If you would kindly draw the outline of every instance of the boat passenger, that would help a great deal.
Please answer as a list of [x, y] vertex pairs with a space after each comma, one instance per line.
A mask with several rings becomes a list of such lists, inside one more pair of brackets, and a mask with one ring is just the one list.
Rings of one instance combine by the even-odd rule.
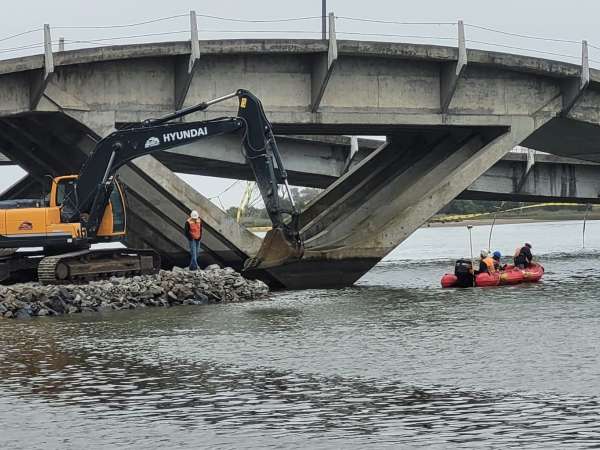
[[523, 247], [517, 248], [514, 255], [514, 265], [519, 268], [522, 269], [528, 268], [531, 265], [533, 257], [531, 250], [533, 246], [529, 243], [525, 243]]
[[496, 272], [494, 265], [493, 258], [489, 256], [489, 252], [483, 248], [480, 253], [480, 259], [479, 270], [475, 274], [484, 273], [489, 273], [491, 274]]
[[501, 252], [496, 250], [493, 254], [493, 260], [494, 266], [497, 271], [502, 271], [506, 269], [506, 265], [501, 264], [501, 260], [502, 256]]

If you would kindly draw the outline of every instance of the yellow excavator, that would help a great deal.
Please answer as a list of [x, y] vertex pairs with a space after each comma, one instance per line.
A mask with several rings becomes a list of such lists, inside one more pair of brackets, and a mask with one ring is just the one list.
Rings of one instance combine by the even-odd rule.
[[[53, 178], [46, 200], [23, 199], [0, 201], [0, 281], [22, 281], [37, 277], [42, 283], [58, 283], [84, 281], [113, 276], [127, 276], [156, 273], [161, 267], [160, 256], [152, 250], [120, 249], [92, 249], [90, 244], [122, 240], [127, 234], [126, 202], [117, 178], [117, 169], [137, 157], [187, 144], [198, 140], [229, 133], [240, 133], [242, 151], [253, 172], [273, 225], [257, 255], [246, 263], [253, 270], [271, 267], [302, 256], [303, 248], [298, 231], [298, 213], [291, 195], [285, 171], [271, 126], [258, 99], [248, 91], [240, 89], [230, 94], [187, 108], [157, 119], [149, 119], [141, 123], [116, 131], [99, 141], [77, 175], [66, 175]], [[238, 101], [238, 116], [191, 122], [174, 121], [213, 105], [237, 97]], [[283, 185], [292, 208], [283, 208], [279, 192], [279, 185]], [[41, 251], [21, 252], [17, 248], [42, 247]]]

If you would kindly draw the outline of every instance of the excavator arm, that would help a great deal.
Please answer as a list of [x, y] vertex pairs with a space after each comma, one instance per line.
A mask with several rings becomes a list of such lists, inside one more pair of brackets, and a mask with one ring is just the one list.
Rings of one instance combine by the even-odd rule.
[[235, 132], [242, 128], [243, 122], [236, 118], [223, 118], [208, 121], [192, 122], [166, 123], [161, 125], [135, 128], [117, 131], [100, 141], [83, 167], [78, 177], [76, 192], [76, 203], [75, 212], [82, 220], [89, 236], [94, 236], [97, 231], [114, 185], [114, 176], [119, 168], [134, 159], [141, 156], [191, 143], [204, 138]]
[[[225, 96], [187, 108], [157, 119], [150, 119], [129, 128], [116, 131], [99, 142], [80, 172], [75, 193], [73, 212], [81, 221], [90, 237], [96, 235], [114, 185], [114, 176], [120, 167], [138, 157], [188, 144], [199, 140], [228, 133], [241, 132], [243, 153], [253, 172], [273, 226], [265, 238], [263, 246], [257, 255], [246, 263], [249, 268], [267, 268], [302, 256], [303, 250], [297, 227], [298, 212], [290, 192], [285, 169], [283, 165], [271, 126], [264, 112], [261, 102], [252, 94], [244, 89]], [[236, 97], [238, 98], [238, 116], [203, 121], [187, 122], [173, 122], [190, 114], [204, 110], [212, 105]], [[280, 184], [286, 190], [291, 207], [287, 209], [282, 207], [279, 192]]]

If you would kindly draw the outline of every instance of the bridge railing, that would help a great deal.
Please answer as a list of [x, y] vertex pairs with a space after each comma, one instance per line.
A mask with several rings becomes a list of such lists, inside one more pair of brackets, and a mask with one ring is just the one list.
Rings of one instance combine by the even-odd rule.
[[201, 39], [248, 38], [286, 38], [319, 39], [323, 36], [322, 24], [324, 20], [336, 21], [333, 28], [339, 39], [421, 43], [454, 46], [459, 45], [461, 33], [467, 48], [499, 51], [553, 59], [579, 64], [583, 54], [590, 54], [587, 58], [589, 64], [600, 68], [600, 46], [581, 39], [535, 35], [527, 32], [502, 29], [458, 20], [436, 21], [414, 21], [359, 17], [330, 14], [325, 18], [319, 15], [277, 18], [247, 18], [225, 17], [193, 12], [123, 24], [62, 25], [33, 27], [4, 36], [0, 35], [0, 59], [6, 59], [34, 54], [43, 53], [48, 47], [54, 51], [109, 45], [187, 40], [196, 35]]

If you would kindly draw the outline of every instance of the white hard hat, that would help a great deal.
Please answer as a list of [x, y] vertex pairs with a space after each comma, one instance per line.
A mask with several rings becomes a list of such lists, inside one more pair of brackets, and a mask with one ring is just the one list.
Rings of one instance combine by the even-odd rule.
[[480, 256], [483, 258], [487, 258], [489, 256], [489, 252], [485, 249], [482, 249], [480, 253]]
[[191, 210], [190, 217], [193, 219], [198, 219], [199, 217], [199, 213], [195, 210], [193, 210], [192, 212]]

